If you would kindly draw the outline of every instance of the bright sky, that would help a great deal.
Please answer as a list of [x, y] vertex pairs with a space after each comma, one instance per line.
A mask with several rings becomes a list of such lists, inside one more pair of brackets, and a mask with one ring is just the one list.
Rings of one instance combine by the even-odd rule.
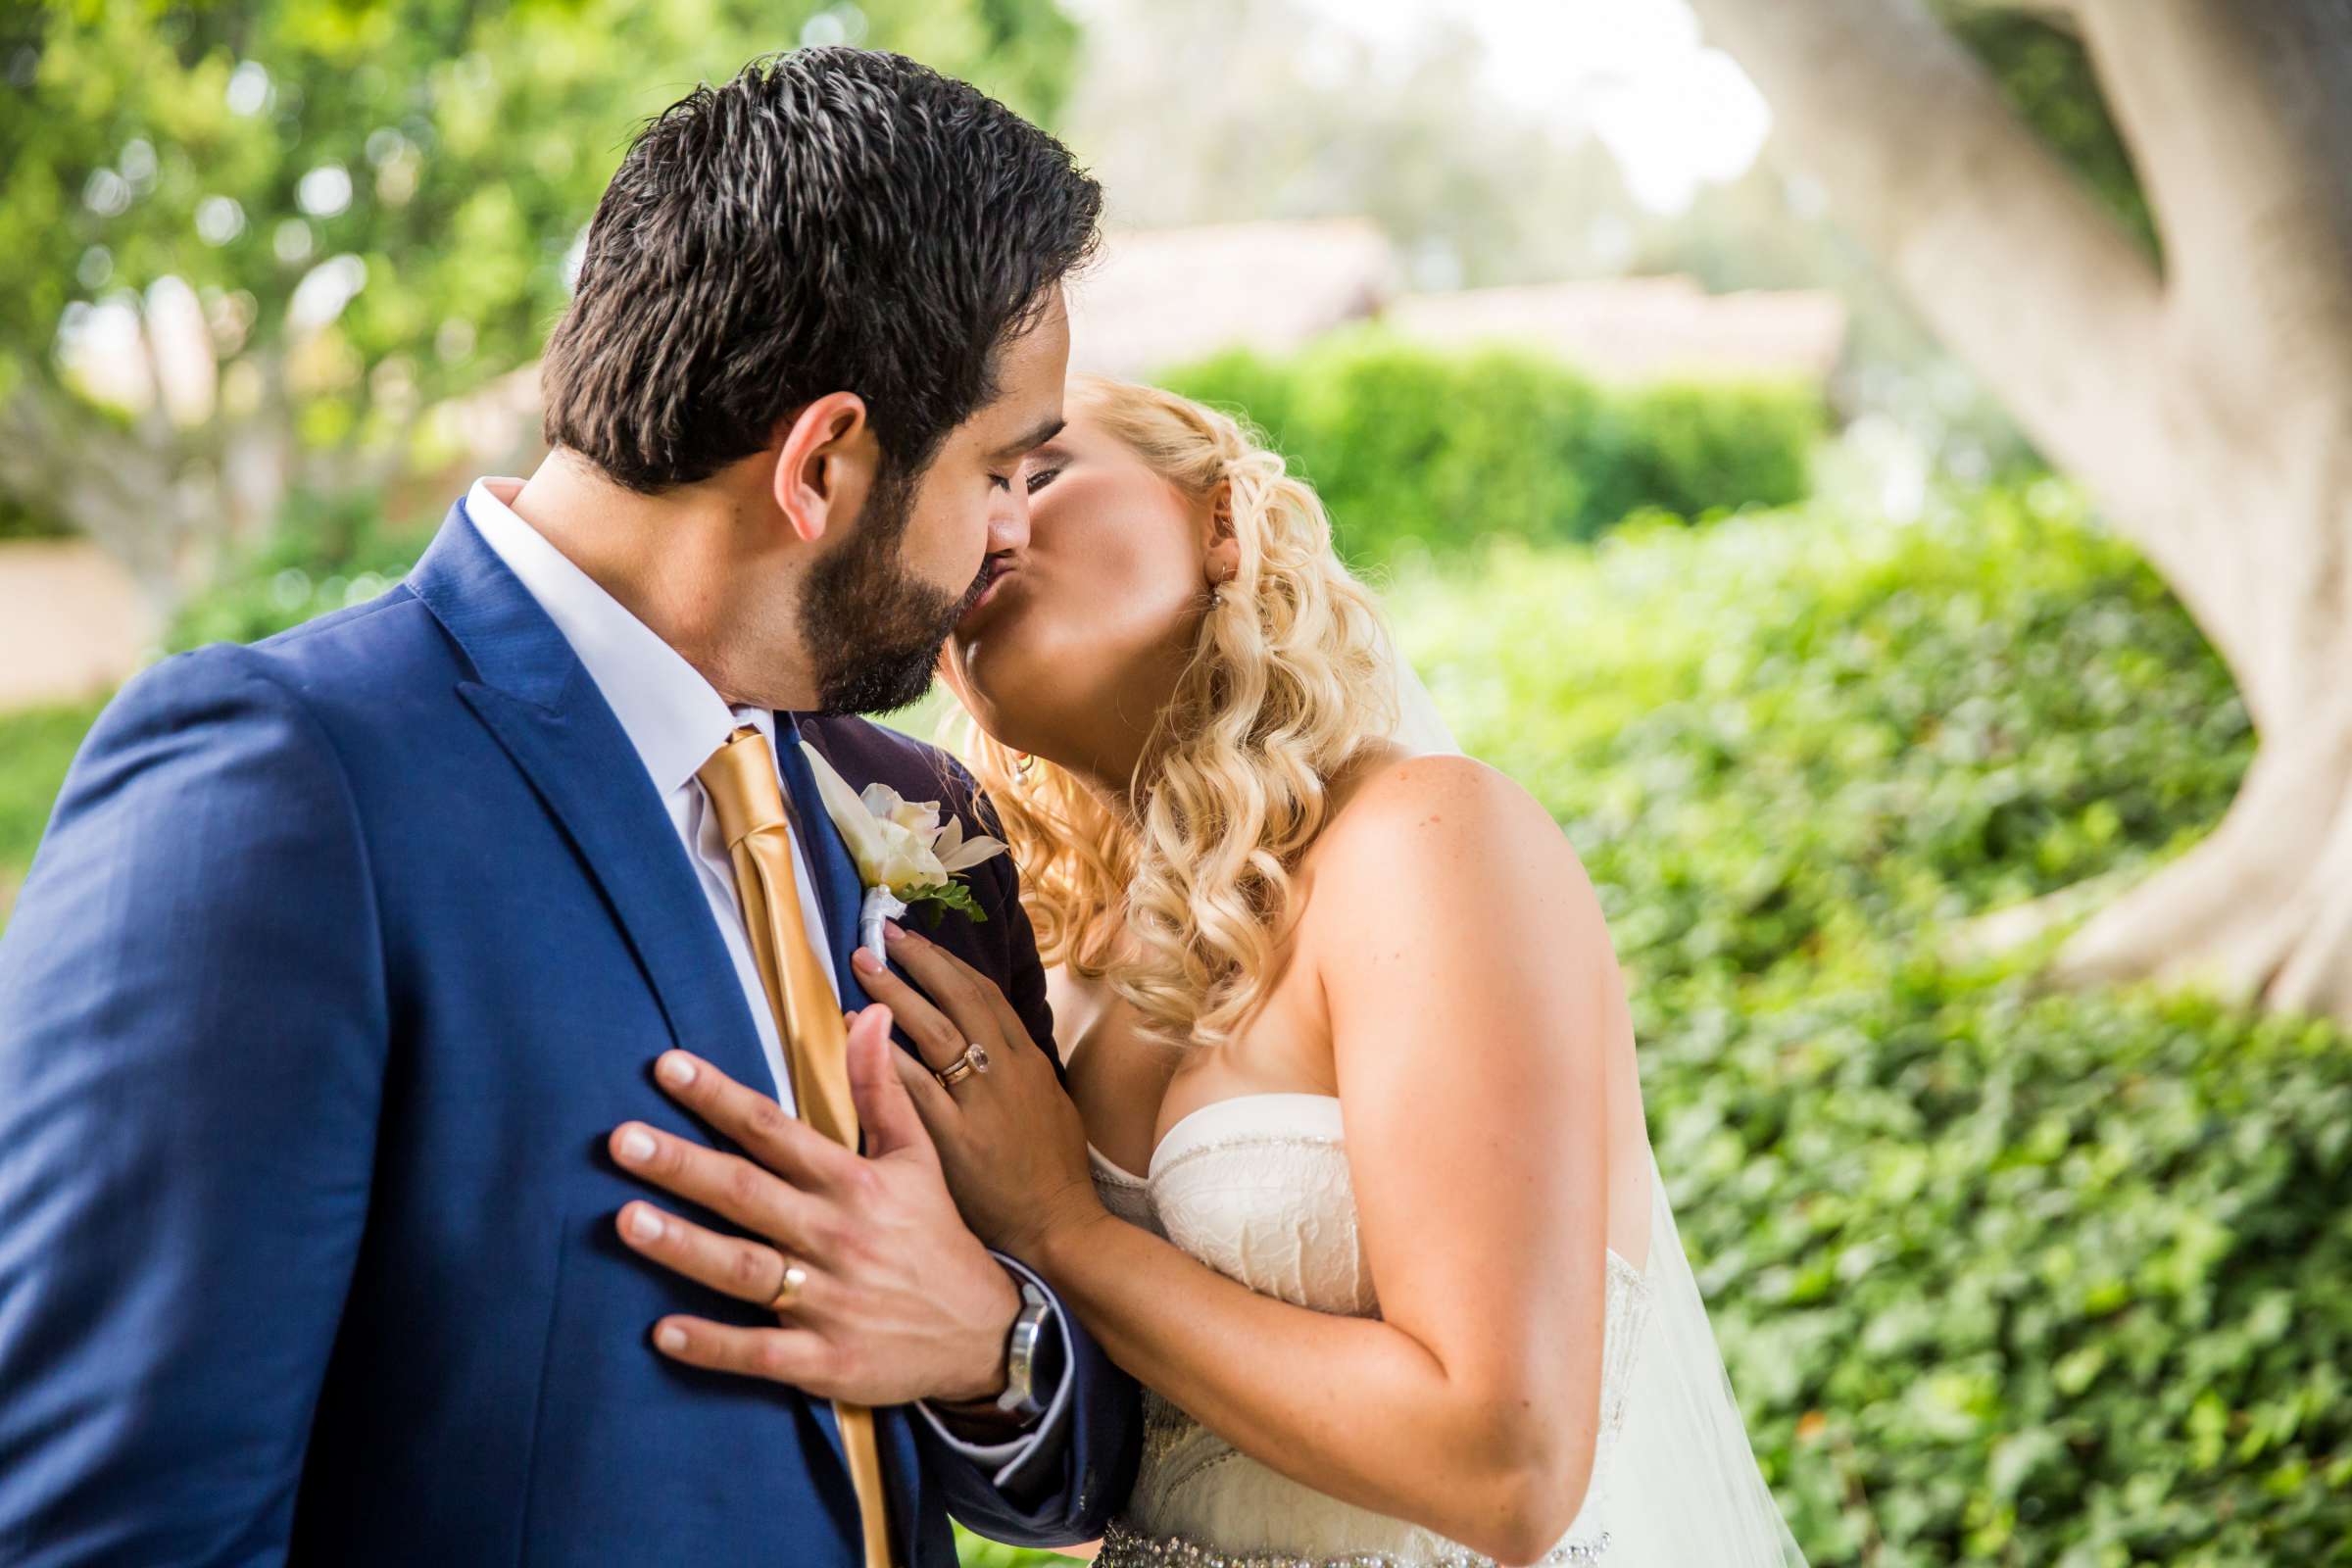
[[1488, 46], [1490, 77], [1499, 95], [1571, 124], [1589, 124], [1616, 158], [1637, 200], [1661, 214], [1681, 211], [1703, 182], [1735, 179], [1754, 162], [1771, 121], [1762, 98], [1727, 55], [1704, 45], [1697, 24], [1683, 0], [1301, 0], [1336, 28], [1362, 36], [1384, 51], [1409, 49], [1431, 24], [1446, 18], [1471, 26]]

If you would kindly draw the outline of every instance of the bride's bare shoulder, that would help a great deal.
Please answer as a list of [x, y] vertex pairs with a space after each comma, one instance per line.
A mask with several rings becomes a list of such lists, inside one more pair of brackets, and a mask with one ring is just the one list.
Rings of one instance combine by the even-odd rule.
[[1473, 931], [1493, 956], [1501, 953], [1497, 929], [1543, 928], [1556, 953], [1572, 943], [1599, 957], [1609, 947], [1597, 897], [1572, 845], [1541, 803], [1508, 775], [1473, 759], [1452, 755], [1422, 755], [1384, 760], [1352, 781], [1310, 857], [1311, 889], [1301, 930], [1324, 969], [1352, 972], [1398, 943], [1449, 943]]
[[1535, 860], [1551, 867], [1575, 862], [1574, 851], [1540, 802], [1508, 775], [1471, 757], [1449, 754], [1403, 755], [1391, 753], [1366, 759], [1335, 787], [1334, 810], [1313, 850], [1320, 875], [1346, 877], [1350, 871], [1392, 868], [1399, 858], [1434, 861], [1432, 871], [1453, 862], [1466, 869], [1494, 851], [1504, 851], [1512, 860]]

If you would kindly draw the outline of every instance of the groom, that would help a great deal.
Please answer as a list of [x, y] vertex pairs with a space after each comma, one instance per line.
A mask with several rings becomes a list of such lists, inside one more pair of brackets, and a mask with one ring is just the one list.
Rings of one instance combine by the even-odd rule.
[[[1059, 426], [1067, 346], [1060, 282], [1092, 247], [1100, 193], [1057, 143], [972, 89], [888, 54], [808, 49], [677, 103], [640, 134], [605, 195], [544, 369], [550, 457], [529, 480], [477, 482], [402, 588], [253, 648], [216, 647], [158, 665], [115, 701], [78, 757], [0, 954], [0, 1559], [13, 1564], [349, 1564], [954, 1563], [947, 1512], [1009, 1542], [1063, 1543], [1097, 1535], [1135, 1465], [1138, 1396], [1040, 1285], [962, 1228], [875, 1032], [842, 1047], [859, 885], [796, 742], [804, 737], [849, 778], [969, 808], [968, 788], [936, 754], [844, 714], [910, 701], [995, 553], [1020, 544], [1027, 512], [1006, 476]], [[674, 1047], [778, 1095], [800, 1138], [853, 1101], [864, 1155], [825, 1144], [792, 1187], [748, 1176], [662, 1094], [650, 1067]], [[1004, 860], [970, 873], [985, 923], [951, 912], [939, 938], [998, 980], [1050, 1041], [1041, 968]], [[707, 1209], [637, 1201], [691, 1164]]]

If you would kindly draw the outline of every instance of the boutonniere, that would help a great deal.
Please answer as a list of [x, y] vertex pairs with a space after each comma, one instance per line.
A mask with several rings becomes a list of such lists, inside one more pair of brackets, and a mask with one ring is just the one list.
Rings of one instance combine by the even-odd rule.
[[910, 803], [886, 784], [869, 784], [861, 793], [853, 789], [812, 746], [801, 742], [827, 812], [848, 847], [865, 891], [859, 917], [860, 944], [882, 957], [881, 924], [919, 906], [934, 927], [945, 911], [956, 910], [978, 922], [988, 918], [958, 876], [1008, 849], [1004, 842], [983, 834], [965, 838], [960, 820], [934, 802]]

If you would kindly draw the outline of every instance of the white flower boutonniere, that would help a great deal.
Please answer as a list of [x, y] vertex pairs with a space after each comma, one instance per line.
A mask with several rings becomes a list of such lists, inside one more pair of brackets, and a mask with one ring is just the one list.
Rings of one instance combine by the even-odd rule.
[[956, 877], [1008, 849], [1004, 842], [983, 834], [966, 838], [959, 818], [943, 814], [938, 802], [910, 803], [890, 787], [875, 782], [858, 793], [812, 746], [801, 743], [827, 811], [850, 851], [865, 890], [859, 920], [860, 945], [882, 956], [881, 924], [920, 905], [932, 925], [950, 908], [982, 922], [988, 917]]

